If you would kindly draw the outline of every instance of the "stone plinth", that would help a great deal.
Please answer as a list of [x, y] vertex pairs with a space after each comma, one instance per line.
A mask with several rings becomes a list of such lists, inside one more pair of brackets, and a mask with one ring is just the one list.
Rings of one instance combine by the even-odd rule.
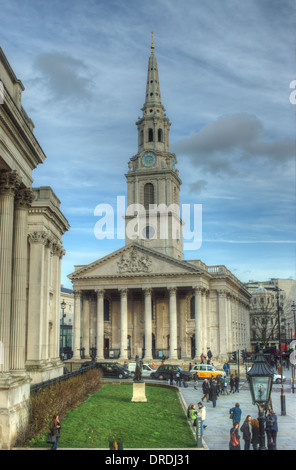
[[143, 382], [137, 382], [133, 383], [133, 397], [131, 401], [134, 402], [147, 402], [147, 399], [145, 393], [145, 383]]

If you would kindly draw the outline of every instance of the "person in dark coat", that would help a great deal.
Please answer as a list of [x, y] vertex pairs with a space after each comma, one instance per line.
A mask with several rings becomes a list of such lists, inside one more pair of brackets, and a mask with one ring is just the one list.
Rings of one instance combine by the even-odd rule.
[[209, 395], [210, 389], [210, 385], [207, 379], [205, 379], [202, 385], [202, 388], [204, 395], [201, 399], [203, 401], [206, 397], [207, 402], [209, 402]]
[[240, 403], [236, 403], [235, 407], [231, 408], [229, 411], [230, 414], [232, 415], [233, 423], [236, 422], [240, 423], [242, 411], [239, 404]]
[[234, 392], [238, 392], [239, 394], [239, 378], [236, 372], [235, 371], [234, 386], [235, 388]]
[[258, 450], [259, 440], [259, 423], [257, 419], [252, 419], [251, 423], [252, 431], [252, 436], [251, 441], [253, 448], [253, 450]]
[[240, 450], [240, 438], [238, 430], [239, 426], [239, 423], [234, 421], [233, 426], [230, 430], [230, 435], [229, 450]]
[[217, 389], [215, 380], [212, 380], [211, 386], [210, 387], [209, 396], [209, 400], [212, 401], [214, 409], [216, 407], [217, 395]]
[[230, 376], [230, 383], [229, 381], [230, 387], [230, 393], [234, 393], [234, 378], [232, 373]]
[[276, 450], [276, 444], [277, 434], [278, 430], [277, 417], [272, 408], [266, 418], [265, 427], [265, 429], [267, 436], [268, 449], [271, 450]]
[[243, 424], [240, 429], [243, 435], [243, 439], [245, 443], [244, 446], [244, 450], [250, 450], [250, 445], [252, 436], [252, 432], [251, 421], [252, 419], [250, 415], [248, 415], [245, 420]]
[[61, 434], [61, 426], [60, 422], [59, 417], [58, 415], [54, 415], [50, 426], [50, 430], [51, 432], [55, 437], [56, 438], [51, 450], [57, 450], [58, 444]]

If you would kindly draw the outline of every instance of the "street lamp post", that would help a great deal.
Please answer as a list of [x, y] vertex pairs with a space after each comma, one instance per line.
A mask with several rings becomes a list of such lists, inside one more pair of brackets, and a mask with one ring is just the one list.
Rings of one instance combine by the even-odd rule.
[[251, 369], [246, 373], [247, 379], [249, 384], [252, 397], [253, 403], [257, 405], [259, 414], [258, 421], [259, 419], [259, 450], [266, 450], [265, 441], [265, 433], [264, 429], [265, 419], [264, 412], [267, 411], [267, 405], [270, 400], [271, 393], [273, 380], [273, 371], [265, 359], [263, 352], [259, 351], [256, 356], [254, 363]]
[[60, 357], [63, 362], [64, 359], [64, 319], [66, 315], [64, 312], [66, 307], [66, 303], [64, 301], [61, 303], [62, 315], [62, 341]]
[[296, 305], [294, 301], [293, 302], [291, 306], [294, 318], [294, 338], [296, 338], [296, 314], [295, 316], [296, 312]]
[[283, 372], [282, 353], [281, 332], [280, 313], [280, 309], [279, 300], [280, 290], [278, 286], [276, 286], [274, 290], [276, 292], [277, 304], [278, 325], [278, 332], [279, 350], [280, 358], [281, 378], [281, 415], [284, 416], [286, 415], [286, 410], [285, 395], [283, 383]]

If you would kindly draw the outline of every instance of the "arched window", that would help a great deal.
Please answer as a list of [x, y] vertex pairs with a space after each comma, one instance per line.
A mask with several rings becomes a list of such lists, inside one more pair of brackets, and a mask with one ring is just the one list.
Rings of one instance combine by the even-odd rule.
[[153, 142], [153, 129], [151, 128], [149, 128], [148, 135], [148, 140], [149, 142]]
[[160, 127], [158, 130], [158, 142], [162, 142], [163, 138], [162, 140], [162, 130]]
[[154, 187], [152, 183], [146, 183], [144, 187], [144, 208], [147, 210], [149, 210], [149, 206], [150, 204], [154, 204]]

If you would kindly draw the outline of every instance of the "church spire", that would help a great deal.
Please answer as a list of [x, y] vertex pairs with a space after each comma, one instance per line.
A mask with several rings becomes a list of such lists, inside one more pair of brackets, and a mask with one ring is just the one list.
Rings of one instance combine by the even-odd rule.
[[165, 112], [163, 105], [162, 107], [159, 81], [158, 68], [156, 57], [154, 53], [155, 46], [153, 40], [153, 32], [152, 34], [151, 53], [148, 64], [147, 82], [146, 89], [146, 93], [145, 102], [143, 110], [147, 115], [152, 117], [154, 114], [158, 117], [163, 116], [164, 110]]

